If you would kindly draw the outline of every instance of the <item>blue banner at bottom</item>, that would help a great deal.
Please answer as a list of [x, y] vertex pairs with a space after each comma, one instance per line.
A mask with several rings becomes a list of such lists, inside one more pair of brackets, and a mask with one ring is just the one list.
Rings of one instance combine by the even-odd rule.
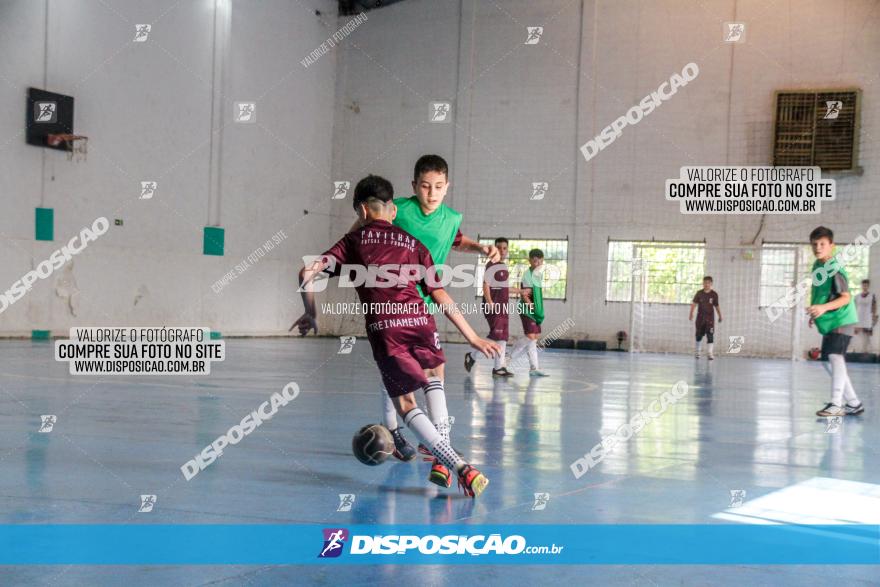
[[880, 564], [880, 526], [872, 525], [383, 525], [106, 525], [0, 525], [0, 564], [171, 565], [220, 564], [602, 564]]

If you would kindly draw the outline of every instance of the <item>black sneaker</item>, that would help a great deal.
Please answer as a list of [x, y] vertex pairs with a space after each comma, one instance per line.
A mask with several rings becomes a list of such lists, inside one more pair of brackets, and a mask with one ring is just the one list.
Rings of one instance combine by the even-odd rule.
[[417, 454], [417, 450], [411, 446], [405, 438], [400, 428], [391, 431], [391, 435], [394, 440], [395, 447], [392, 454], [397, 459], [404, 462], [409, 462], [416, 458]]
[[850, 404], [845, 404], [844, 409], [844, 415], [856, 415], [860, 414], [864, 412], [864, 407], [862, 403], [857, 404], [859, 405], [854, 406], [848, 405]]
[[512, 372], [508, 371], [506, 367], [501, 368], [492, 370], [492, 375], [496, 377], [510, 377], [514, 375]]
[[464, 359], [464, 365], [466, 372], [470, 372], [472, 368], [476, 361], [472, 356], [470, 352], [466, 352]]

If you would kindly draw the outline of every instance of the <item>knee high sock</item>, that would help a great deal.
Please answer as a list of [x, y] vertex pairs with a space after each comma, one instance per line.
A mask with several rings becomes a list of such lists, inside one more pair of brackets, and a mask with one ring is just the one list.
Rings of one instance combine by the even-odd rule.
[[530, 369], [535, 370], [539, 368], [538, 360], [537, 341], [529, 338], [529, 343], [527, 346], [527, 351], [530, 365]]
[[500, 353], [494, 359], [494, 369], [500, 369], [504, 367], [505, 359], [505, 355], [507, 343], [506, 341], [496, 341], [500, 348]]
[[382, 398], [382, 420], [384, 424], [389, 431], [392, 431], [398, 428], [397, 413], [392, 400], [383, 385], [381, 388]]
[[832, 385], [832, 393], [831, 402], [838, 406], [843, 406], [845, 401], [851, 405], [858, 405], [859, 401], [855, 392], [849, 379], [844, 356], [841, 354], [828, 354], [828, 361], [831, 365]]
[[422, 443], [429, 448], [436, 458], [449, 469], [457, 473], [465, 464], [463, 460], [443, 437], [427, 416], [418, 408], [414, 408], [404, 415], [404, 421], [408, 428], [413, 431]]
[[444, 440], [449, 441], [450, 431], [448, 412], [443, 384], [443, 380], [438, 377], [428, 377], [428, 383], [424, 389], [428, 413], [431, 421], [438, 431]]

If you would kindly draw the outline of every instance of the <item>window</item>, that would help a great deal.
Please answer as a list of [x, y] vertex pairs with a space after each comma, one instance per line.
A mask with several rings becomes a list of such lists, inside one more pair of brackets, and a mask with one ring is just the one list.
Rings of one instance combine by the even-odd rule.
[[[815, 259], [809, 244], [765, 243], [762, 248], [761, 261], [760, 303], [762, 307], [768, 306], [780, 298], [800, 281], [809, 276]], [[849, 262], [843, 265], [849, 279], [849, 289], [854, 292], [859, 291], [861, 280], [869, 278], [869, 247], [856, 247], [856, 256]], [[846, 245], [837, 243], [835, 247], [835, 253], [840, 253]]]
[[[528, 252], [536, 248], [543, 251], [545, 268], [544, 272], [543, 299], [566, 299], [567, 273], [567, 261], [568, 239], [537, 239], [509, 238], [509, 251], [507, 263], [510, 270], [509, 282], [511, 287], [518, 287], [524, 272], [529, 267]], [[485, 265], [489, 260], [481, 255], [477, 267], [477, 296], [482, 296], [482, 278]], [[494, 245], [494, 239], [479, 238], [480, 244]]]
[[644, 241], [609, 241], [608, 264], [606, 287], [606, 301], [631, 302], [634, 270], [645, 277], [646, 297], [644, 301], [655, 303], [690, 303], [695, 292], [702, 288], [702, 280], [705, 275], [705, 245], [701, 243], [679, 243]]
[[856, 90], [844, 91], [797, 91], [777, 93], [775, 138], [774, 143], [774, 166], [818, 166], [824, 171], [848, 171], [857, 169], [857, 141], [860, 91]]

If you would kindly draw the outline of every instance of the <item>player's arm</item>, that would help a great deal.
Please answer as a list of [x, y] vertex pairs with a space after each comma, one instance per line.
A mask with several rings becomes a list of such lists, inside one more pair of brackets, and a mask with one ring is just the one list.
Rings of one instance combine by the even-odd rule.
[[299, 273], [299, 282], [301, 295], [305, 310], [304, 314], [294, 322], [288, 330], [289, 332], [298, 327], [300, 335], [304, 336], [312, 329], [318, 334], [316, 316], [315, 297], [312, 284], [324, 268], [325, 264], [323, 259], [318, 259], [307, 266], [303, 266]]
[[476, 241], [462, 234], [459, 242], [453, 245], [453, 249], [460, 252], [473, 252], [481, 254], [487, 257], [489, 261], [494, 262], [500, 261], [500, 253], [495, 245], [483, 245]]
[[833, 300], [822, 304], [812, 305], [807, 308], [807, 312], [812, 318], [816, 318], [827, 312], [835, 310], [848, 304], [851, 299], [851, 295], [848, 289], [848, 285], [845, 279], [839, 273], [833, 277], [834, 281], [832, 284], [832, 292], [839, 291], [839, 296]]
[[872, 323], [872, 327], [876, 325], [878, 321], [877, 302], [875, 294], [872, 294], [872, 314], [873, 318]]
[[486, 304], [492, 304], [493, 302], [491, 295], [491, 290], [489, 286], [486, 273], [485, 275], [484, 273], [482, 287], [484, 300]]
[[720, 323], [724, 320], [722, 320], [722, 316], [720, 308], [720, 304], [716, 302], [715, 311], [717, 312], [719, 324]]
[[441, 307], [445, 315], [456, 327], [462, 334], [473, 348], [481, 352], [486, 356], [491, 358], [498, 355], [500, 348], [497, 344], [491, 341], [480, 338], [468, 323], [455, 305], [449, 294], [442, 289], [435, 289], [430, 294], [433, 301]]
[[689, 317], [689, 321], [693, 321], [694, 312], [697, 306], [696, 299], [696, 295], [693, 301], [692, 299], [692, 302], [690, 308]]

